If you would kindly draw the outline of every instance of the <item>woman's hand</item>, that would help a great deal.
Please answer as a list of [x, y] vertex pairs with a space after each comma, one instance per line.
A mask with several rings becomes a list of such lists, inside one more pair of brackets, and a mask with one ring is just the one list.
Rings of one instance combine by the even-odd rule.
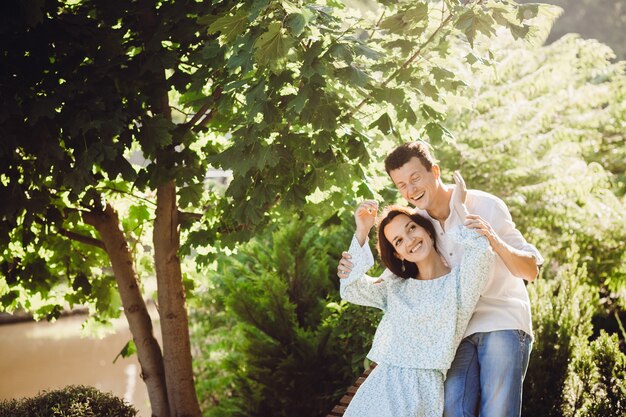
[[465, 205], [465, 202], [467, 194], [467, 190], [466, 185], [459, 171], [454, 171], [453, 176], [455, 183], [455, 187], [452, 194], [452, 198], [453, 206], [458, 215], [463, 222], [469, 213]]
[[356, 231], [355, 234], [361, 246], [364, 244], [371, 229], [374, 226], [378, 209], [378, 203], [373, 200], [365, 200], [356, 207], [355, 214]]

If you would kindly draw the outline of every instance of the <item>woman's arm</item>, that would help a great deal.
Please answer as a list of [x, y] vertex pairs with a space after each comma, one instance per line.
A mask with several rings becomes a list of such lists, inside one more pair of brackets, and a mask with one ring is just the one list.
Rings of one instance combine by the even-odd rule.
[[347, 277], [340, 279], [340, 292], [341, 298], [355, 304], [379, 308], [385, 310], [387, 303], [387, 282], [383, 279], [370, 277], [365, 274], [374, 264], [374, 258], [366, 240], [363, 245], [360, 245], [356, 234], [352, 240], [349, 251], [352, 257], [353, 263], [353, 267]]
[[355, 304], [377, 307], [383, 310], [386, 306], [386, 283], [382, 280], [369, 277], [365, 273], [374, 265], [374, 259], [368, 244], [367, 239], [369, 232], [374, 225], [379, 203], [372, 200], [366, 200], [358, 205], [355, 214], [356, 231], [351, 243], [348, 253], [351, 257], [350, 268], [342, 264], [343, 258], [338, 267], [338, 275], [340, 279], [340, 296], [344, 299]]

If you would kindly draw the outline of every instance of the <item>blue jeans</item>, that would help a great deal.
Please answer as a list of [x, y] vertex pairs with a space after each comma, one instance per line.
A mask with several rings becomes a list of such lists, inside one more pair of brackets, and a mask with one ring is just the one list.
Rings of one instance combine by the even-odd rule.
[[445, 399], [444, 410], [444, 417], [519, 417], [521, 413], [522, 393], [523, 381], [527, 370], [532, 343], [531, 337], [522, 330], [504, 330], [490, 332], [476, 333], [463, 339], [457, 350], [455, 358], [447, 374], [444, 392]]

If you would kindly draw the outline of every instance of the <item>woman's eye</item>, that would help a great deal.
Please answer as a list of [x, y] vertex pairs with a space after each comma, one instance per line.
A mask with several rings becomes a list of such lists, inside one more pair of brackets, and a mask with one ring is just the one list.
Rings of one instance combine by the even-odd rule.
[[409, 229], [411, 231], [415, 230], [416, 226], [415, 225], [411, 225]]
[[398, 247], [401, 243], [402, 241], [403, 240], [399, 239], [395, 242], [395, 246]]

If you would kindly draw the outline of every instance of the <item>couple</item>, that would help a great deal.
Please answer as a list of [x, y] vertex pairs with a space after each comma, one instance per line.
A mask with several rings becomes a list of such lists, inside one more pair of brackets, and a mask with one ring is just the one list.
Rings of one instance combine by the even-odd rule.
[[344, 416], [408, 417], [419, 416], [519, 416], [521, 412], [522, 385], [532, 344], [532, 329], [529, 300], [523, 280], [533, 281], [543, 260], [535, 247], [527, 243], [515, 226], [506, 205], [498, 198], [480, 191], [466, 191], [461, 175], [455, 174], [455, 188], [442, 183], [438, 166], [423, 142], [401, 144], [385, 158], [385, 169], [402, 195], [416, 210], [393, 206], [384, 213], [378, 227], [378, 250], [387, 270], [377, 280], [364, 275], [373, 263], [373, 257], [366, 242], [378, 209], [376, 202], [365, 201], [355, 211], [356, 231], [348, 253], [344, 253], [338, 268], [342, 297], [353, 303], [381, 308], [385, 313], [379, 325], [368, 357], [379, 364], [356, 393]]

